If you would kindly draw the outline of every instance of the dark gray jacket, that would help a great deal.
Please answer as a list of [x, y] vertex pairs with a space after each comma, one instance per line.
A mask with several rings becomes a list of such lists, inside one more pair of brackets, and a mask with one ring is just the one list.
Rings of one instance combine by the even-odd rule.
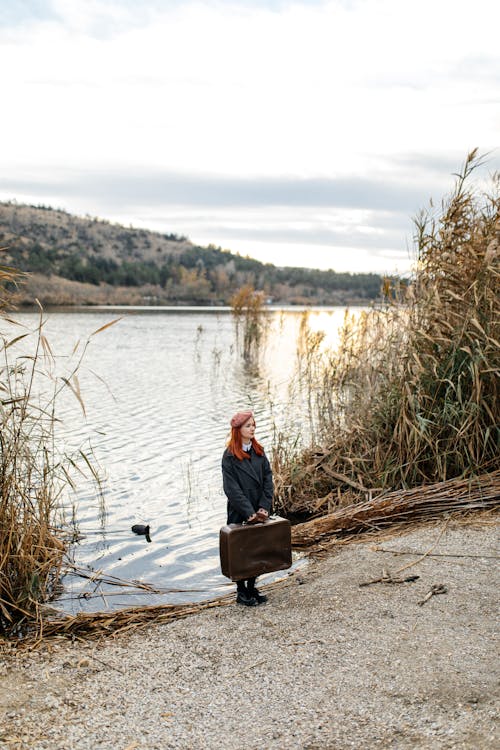
[[252, 448], [250, 452], [250, 459], [237, 459], [226, 449], [223, 455], [222, 462], [223, 488], [228, 499], [227, 510], [227, 523], [243, 523], [260, 508], [266, 509], [271, 515], [272, 510], [273, 488], [272, 471], [266, 455], [258, 456]]

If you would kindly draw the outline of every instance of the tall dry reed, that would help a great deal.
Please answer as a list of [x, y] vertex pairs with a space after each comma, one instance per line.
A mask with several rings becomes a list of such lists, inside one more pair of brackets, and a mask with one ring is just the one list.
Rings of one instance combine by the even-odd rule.
[[240, 288], [232, 297], [230, 302], [236, 326], [237, 341], [241, 348], [242, 355], [245, 362], [256, 365], [258, 360], [261, 345], [265, 338], [268, 322], [265, 307], [265, 297], [263, 292], [256, 291], [251, 285], [247, 284]]
[[[44, 317], [41, 308], [38, 324], [32, 331], [6, 316], [4, 309], [10, 298], [3, 283], [16, 281], [16, 271], [0, 268], [0, 287], [3, 291], [0, 307], [0, 634], [20, 634], [27, 623], [42, 628], [41, 606], [51, 597], [56, 586], [65, 548], [57, 536], [56, 526], [61, 520], [68, 487], [73, 487], [71, 472], [77, 465], [74, 456], [66, 454], [56, 435], [56, 403], [61, 390], [69, 387], [83, 407], [77, 373], [87, 345], [80, 348], [65, 377], [54, 374], [54, 360], [49, 343], [44, 334]], [[96, 477], [91, 461], [83, 452], [78, 451], [82, 465]]]
[[276, 468], [282, 493], [277, 502], [285, 512], [323, 512], [341, 502], [344, 491], [362, 499], [370, 493], [476, 475], [498, 467], [499, 443], [500, 308], [499, 281], [500, 207], [498, 175], [493, 177], [487, 194], [471, 183], [471, 175], [479, 161], [475, 150], [469, 156], [450, 196], [443, 200], [440, 210], [423, 211], [415, 220], [416, 262], [411, 283], [398, 289], [386, 289], [387, 304], [345, 322], [337, 352], [320, 352], [314, 340], [303, 359], [312, 374], [310, 417], [314, 422], [314, 446], [293, 462], [293, 480], [286, 461]]

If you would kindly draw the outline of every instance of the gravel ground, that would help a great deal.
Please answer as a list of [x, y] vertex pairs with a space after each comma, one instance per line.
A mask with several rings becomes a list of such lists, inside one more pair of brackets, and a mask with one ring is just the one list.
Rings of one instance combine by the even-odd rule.
[[[0, 747], [60, 750], [214, 749], [219, 750], [327, 750], [395, 748], [490, 750], [500, 745], [496, 716], [498, 675], [495, 644], [497, 581], [495, 556], [499, 547], [497, 526], [461, 526], [450, 523], [432, 553], [463, 556], [429, 556], [401, 575], [395, 571], [419, 556], [386, 554], [375, 550], [373, 542], [339, 547], [282, 584], [269, 588], [269, 603], [252, 609], [233, 605], [205, 611], [185, 619], [96, 642], [59, 643], [35, 652], [0, 657]], [[424, 527], [382, 543], [384, 549], [426, 552], [444, 529], [442, 525]], [[383, 567], [395, 576], [420, 575], [417, 581], [391, 585], [384, 583], [359, 588], [359, 583], [381, 575]], [[434, 584], [445, 584], [448, 593], [434, 596], [422, 606], [417, 605]]]

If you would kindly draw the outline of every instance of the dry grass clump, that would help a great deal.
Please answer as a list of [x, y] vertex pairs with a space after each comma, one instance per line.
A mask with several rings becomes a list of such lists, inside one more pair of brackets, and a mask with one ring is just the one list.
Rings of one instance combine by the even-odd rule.
[[493, 177], [491, 191], [485, 195], [469, 185], [469, 177], [479, 162], [475, 151], [470, 154], [450, 196], [442, 204], [440, 212], [423, 211], [415, 221], [417, 258], [413, 279], [407, 288], [385, 290], [389, 301], [383, 308], [363, 313], [356, 321], [346, 319], [338, 352], [311, 358], [308, 369], [315, 368], [310, 410], [314, 424], [315, 446], [290, 463], [275, 466], [279, 489], [278, 506], [286, 513], [321, 513], [345, 503], [344, 489], [360, 500], [379, 492], [472, 476], [497, 468], [499, 443], [500, 308], [499, 281], [500, 204], [498, 175]]
[[11, 339], [0, 336], [0, 615], [0, 632], [16, 632], [25, 619], [38, 619], [38, 605], [49, 597], [61, 564], [64, 546], [55, 536], [53, 527], [61, 486], [58, 480], [61, 467], [54, 453], [54, 416], [51, 402], [44, 408], [33, 398], [33, 386], [44, 340], [40, 321], [33, 355], [14, 358], [10, 357], [10, 347], [29, 334], [26, 330]]

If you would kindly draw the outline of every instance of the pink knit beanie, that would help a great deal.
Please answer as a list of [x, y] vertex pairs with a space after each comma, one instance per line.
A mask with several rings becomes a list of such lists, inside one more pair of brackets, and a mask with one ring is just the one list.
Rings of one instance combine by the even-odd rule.
[[241, 427], [249, 418], [253, 418], [253, 411], [241, 411], [233, 415], [230, 422], [231, 427], [236, 428]]

